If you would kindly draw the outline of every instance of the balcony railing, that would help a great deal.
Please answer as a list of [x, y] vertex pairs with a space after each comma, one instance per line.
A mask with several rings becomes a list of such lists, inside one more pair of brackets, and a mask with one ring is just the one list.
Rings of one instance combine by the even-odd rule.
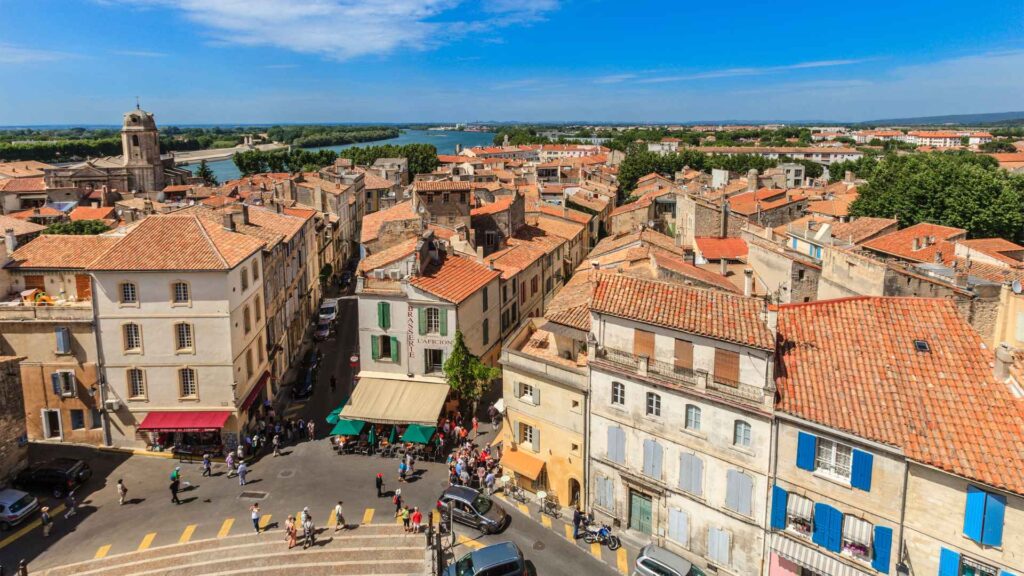
[[707, 378], [707, 373], [669, 363], [656, 360], [648, 360], [648, 372], [657, 376], [689, 385], [696, 385]]
[[707, 381], [707, 388], [739, 398], [759, 402], [763, 401], [764, 395], [763, 388], [742, 383], [741, 382], [718, 376], [715, 376]]
[[606, 361], [631, 371], [636, 371], [639, 375], [666, 380], [672, 383], [695, 387], [707, 379], [707, 374], [701, 371], [697, 371], [669, 363], [638, 356], [627, 352], [610, 348], [599, 348], [597, 357]]
[[18, 302], [7, 302], [0, 305], [0, 321], [91, 321], [93, 317], [93, 310], [91, 301], [82, 301], [78, 302], [64, 302], [53, 305], [41, 305]]

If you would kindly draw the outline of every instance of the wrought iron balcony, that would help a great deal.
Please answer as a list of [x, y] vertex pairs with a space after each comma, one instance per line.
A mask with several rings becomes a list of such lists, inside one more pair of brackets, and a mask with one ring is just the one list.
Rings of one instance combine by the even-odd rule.
[[707, 388], [735, 397], [760, 403], [764, 398], [764, 390], [760, 387], [747, 384], [719, 376], [714, 376], [707, 381]]

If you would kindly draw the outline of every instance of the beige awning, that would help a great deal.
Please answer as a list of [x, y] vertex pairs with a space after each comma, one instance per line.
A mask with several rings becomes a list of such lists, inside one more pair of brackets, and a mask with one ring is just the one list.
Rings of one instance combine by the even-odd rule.
[[436, 426], [450, 387], [444, 383], [432, 383], [428, 382], [378, 378], [361, 378], [349, 401], [340, 414], [340, 418], [383, 424], [403, 424], [414, 423], [429, 426]]

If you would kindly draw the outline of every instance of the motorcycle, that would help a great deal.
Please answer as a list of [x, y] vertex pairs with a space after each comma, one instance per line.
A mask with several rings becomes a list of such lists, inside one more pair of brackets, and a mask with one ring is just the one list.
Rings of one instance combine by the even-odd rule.
[[585, 526], [583, 538], [585, 542], [590, 543], [596, 542], [608, 546], [609, 550], [613, 551], [621, 547], [621, 542], [619, 538], [611, 533], [611, 528], [606, 524], [589, 523]]

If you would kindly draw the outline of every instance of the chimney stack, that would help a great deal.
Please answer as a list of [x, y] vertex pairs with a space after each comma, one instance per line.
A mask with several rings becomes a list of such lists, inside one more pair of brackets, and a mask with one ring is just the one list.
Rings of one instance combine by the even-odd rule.
[[231, 231], [235, 231], [235, 226], [232, 214], [226, 211], [223, 214], [223, 227], [227, 230]]
[[144, 200], [144, 206], [143, 210], [144, 214], [148, 215], [153, 214], [154, 210], [152, 201], [146, 197]]
[[727, 259], [723, 258], [720, 261], [720, 273], [723, 277], [727, 277], [728, 273], [728, 263]]
[[241, 207], [242, 221], [243, 225], [250, 225], [249, 214], [249, 206], [243, 203]]
[[999, 381], [1005, 381], [1009, 376], [1010, 367], [1013, 363], [1014, 359], [1013, 349], [1005, 342], [997, 346], [995, 350], [994, 375]]
[[720, 230], [719, 237], [724, 238], [728, 236], [728, 221], [730, 209], [729, 202], [727, 198], [723, 200], [721, 213]]
[[747, 173], [747, 191], [752, 192], [757, 190], [758, 184], [758, 172], [755, 168], [750, 168]]
[[17, 248], [17, 238], [13, 229], [14, 228], [7, 228], [5, 231], [5, 241], [7, 253], [9, 255], [14, 252]]
[[744, 296], [748, 297], [752, 297], [753, 287], [753, 270], [750, 268], [744, 268]]

